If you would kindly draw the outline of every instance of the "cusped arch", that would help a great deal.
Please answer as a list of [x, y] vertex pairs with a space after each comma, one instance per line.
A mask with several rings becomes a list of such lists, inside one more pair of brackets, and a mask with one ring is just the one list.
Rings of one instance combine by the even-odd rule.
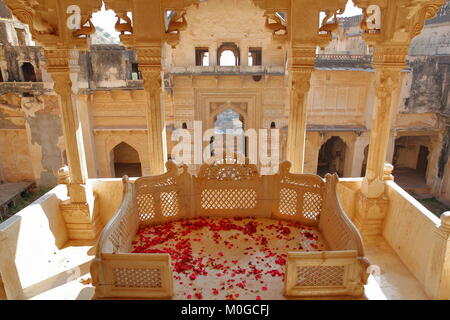
[[216, 110], [215, 110], [210, 114], [212, 121], [213, 127], [217, 120], [217, 116], [227, 110], [231, 110], [240, 115], [240, 119], [243, 125], [243, 129], [245, 132], [245, 128], [247, 123], [248, 116], [247, 113], [232, 104], [225, 104]]
[[124, 175], [133, 176], [141, 176], [143, 171], [142, 166], [142, 154], [139, 149], [134, 143], [127, 141], [127, 139], [114, 139], [115, 141], [110, 144], [108, 149], [108, 153], [110, 168], [110, 175], [113, 177], [120, 177]]

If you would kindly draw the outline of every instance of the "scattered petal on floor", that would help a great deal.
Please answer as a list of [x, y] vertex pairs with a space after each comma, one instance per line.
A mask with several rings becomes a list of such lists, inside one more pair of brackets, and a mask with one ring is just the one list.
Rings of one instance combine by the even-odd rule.
[[182, 220], [144, 228], [138, 231], [136, 238], [132, 243], [134, 253], [166, 253], [171, 255], [174, 283], [174, 299], [225, 299], [229, 300], [244, 299], [282, 299], [284, 286], [284, 272], [287, 259], [287, 253], [291, 251], [318, 251], [327, 249], [320, 234], [316, 229], [296, 222], [284, 221], [262, 218], [197, 218], [189, 220]]

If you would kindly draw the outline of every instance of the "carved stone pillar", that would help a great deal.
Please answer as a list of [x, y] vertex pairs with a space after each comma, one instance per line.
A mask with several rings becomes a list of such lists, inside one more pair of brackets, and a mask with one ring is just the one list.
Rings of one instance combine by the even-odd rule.
[[395, 92], [399, 86], [401, 78], [401, 71], [404, 66], [374, 65], [376, 74], [375, 93], [375, 101], [372, 120], [372, 124], [368, 157], [367, 163], [366, 174], [362, 187], [362, 192], [367, 196], [371, 198], [376, 198], [381, 196], [384, 191], [383, 170], [389, 143], [390, 133], [392, 118], [393, 97]]
[[316, 47], [297, 47], [291, 49], [289, 60], [289, 69], [291, 88], [290, 107], [288, 127], [287, 154], [287, 160], [292, 163], [291, 172], [296, 173], [303, 173], [304, 167], [304, 161], [306, 138], [306, 117], [307, 99], [310, 87], [311, 74], [314, 69], [314, 64], [316, 53]]
[[60, 210], [64, 218], [69, 235], [69, 240], [94, 240], [100, 230], [100, 225], [98, 217], [95, 213], [95, 198], [90, 185], [86, 184], [87, 178], [86, 168], [81, 158], [84, 152], [80, 154], [79, 147], [83, 148], [83, 143], [78, 138], [79, 125], [75, 109], [76, 97], [72, 90], [72, 83], [69, 65], [69, 49], [53, 49], [44, 51], [47, 61], [48, 71], [51, 75], [54, 82], [54, 90], [58, 96], [61, 112], [62, 124], [64, 135], [69, 171], [68, 194], [70, 199], [61, 203]]
[[86, 202], [86, 197], [82, 186], [87, 178], [83, 173], [80, 161], [77, 139], [77, 124], [75, 111], [72, 98], [72, 82], [70, 77], [69, 62], [69, 50], [65, 49], [60, 49], [56, 50], [45, 50], [45, 54], [47, 62], [48, 71], [51, 75], [54, 82], [54, 91], [58, 96], [61, 109], [62, 127], [63, 127], [67, 157], [70, 175], [70, 183], [68, 187], [68, 192], [69, 196], [73, 202]]
[[144, 88], [147, 98], [147, 107], [146, 111], [148, 134], [149, 169], [149, 174], [154, 175], [165, 173], [165, 163], [167, 159], [167, 154], [166, 135], [164, 119], [164, 108], [162, 100], [161, 71], [161, 46], [153, 47], [142, 47], [137, 49], [137, 53], [139, 60], [139, 65], [144, 81]]
[[385, 192], [385, 182], [384, 175], [385, 161], [391, 133], [391, 128], [394, 100], [396, 96], [396, 91], [400, 85], [402, 76], [401, 72], [405, 65], [406, 57], [408, 50], [408, 46], [398, 46], [380, 45], [375, 47], [373, 67], [375, 68], [375, 97], [374, 108], [372, 116], [372, 126], [370, 134], [370, 140], [367, 163], [366, 172], [361, 188], [361, 193], [358, 213], [355, 219], [355, 224], [359, 228], [362, 235], [366, 238], [382, 234], [382, 226], [388, 207], [389, 202]]

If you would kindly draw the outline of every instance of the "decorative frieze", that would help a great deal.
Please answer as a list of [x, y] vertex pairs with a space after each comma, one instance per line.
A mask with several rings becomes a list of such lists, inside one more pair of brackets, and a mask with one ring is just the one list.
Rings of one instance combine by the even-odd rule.
[[375, 67], [379, 65], [386, 66], [390, 66], [394, 67], [396, 66], [404, 68], [406, 64], [406, 57], [408, 56], [409, 44], [405, 45], [396, 45], [389, 43], [390, 44], [376, 46], [374, 51], [373, 60], [373, 66]]

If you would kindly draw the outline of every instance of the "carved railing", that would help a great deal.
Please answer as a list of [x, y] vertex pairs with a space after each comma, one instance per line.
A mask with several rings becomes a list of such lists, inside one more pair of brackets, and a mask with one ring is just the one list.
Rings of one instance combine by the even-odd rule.
[[318, 228], [328, 244], [329, 251], [317, 252], [289, 252], [286, 267], [285, 291], [287, 296], [299, 296], [322, 295], [326, 296], [349, 295], [358, 297], [364, 295], [364, 286], [367, 282], [368, 276], [367, 269], [370, 265], [368, 260], [364, 257], [364, 249], [362, 239], [358, 231], [345, 213], [338, 198], [336, 189], [338, 181], [337, 175], [327, 175], [324, 189], [322, 206], [318, 220]]
[[96, 256], [91, 265], [91, 275], [96, 288], [96, 299], [121, 297], [167, 298], [172, 296], [172, 273], [170, 267], [170, 254], [137, 254], [131, 253], [131, 243], [137, 232], [140, 224], [140, 216], [137, 215], [135, 189], [125, 176], [123, 182], [124, 190], [122, 203], [118, 211], [104, 228], [97, 245]]
[[273, 213], [275, 217], [299, 221], [307, 225], [312, 225], [317, 226], [319, 222], [319, 217], [322, 211], [323, 197], [324, 189], [325, 185], [323, 180], [319, 176], [304, 174], [300, 175], [288, 173], [291, 166], [289, 162], [285, 162], [280, 165], [279, 183], [276, 186]]
[[192, 181], [191, 177], [187, 172], [187, 167], [185, 166], [179, 168], [172, 162], [166, 162], [167, 173], [159, 176], [155, 176], [140, 178], [134, 183], [136, 207], [136, 212], [141, 225], [156, 224], [184, 218], [191, 216], [192, 211], [191, 206], [191, 202], [189, 198], [192, 187]]
[[371, 69], [372, 59], [372, 55], [360, 55], [338, 54], [318, 54], [316, 58], [316, 67], [321, 68], [356, 68]]
[[318, 252], [289, 252], [286, 266], [285, 289], [286, 296], [304, 296], [363, 295], [367, 277], [366, 270], [368, 263], [364, 256], [364, 251], [360, 235], [343, 210], [336, 193], [337, 176], [328, 176], [325, 181], [318, 176], [290, 174], [290, 162], [281, 163], [279, 174], [270, 176], [260, 176], [256, 166], [249, 164], [246, 158], [243, 163], [235, 157], [216, 159], [202, 165], [197, 178], [188, 174], [185, 166], [178, 167], [172, 162], [166, 163], [167, 171], [164, 175], [139, 178], [132, 184], [124, 178], [124, 198], [118, 211], [104, 229], [98, 244], [96, 257], [91, 270], [97, 298], [122, 297], [153, 297], [164, 298], [172, 296], [172, 274], [169, 254], [130, 254], [132, 240], [140, 226], [202, 216], [214, 217], [247, 216], [265, 217], [298, 221], [304, 224], [317, 227], [325, 239], [328, 251]]
[[215, 216], [256, 216], [260, 214], [261, 210], [261, 179], [256, 166], [248, 163], [239, 164], [237, 159], [229, 159], [224, 161], [215, 161], [215, 163], [203, 165], [200, 169], [198, 177], [194, 177], [194, 190], [198, 190], [195, 195], [196, 211], [196, 215]]

